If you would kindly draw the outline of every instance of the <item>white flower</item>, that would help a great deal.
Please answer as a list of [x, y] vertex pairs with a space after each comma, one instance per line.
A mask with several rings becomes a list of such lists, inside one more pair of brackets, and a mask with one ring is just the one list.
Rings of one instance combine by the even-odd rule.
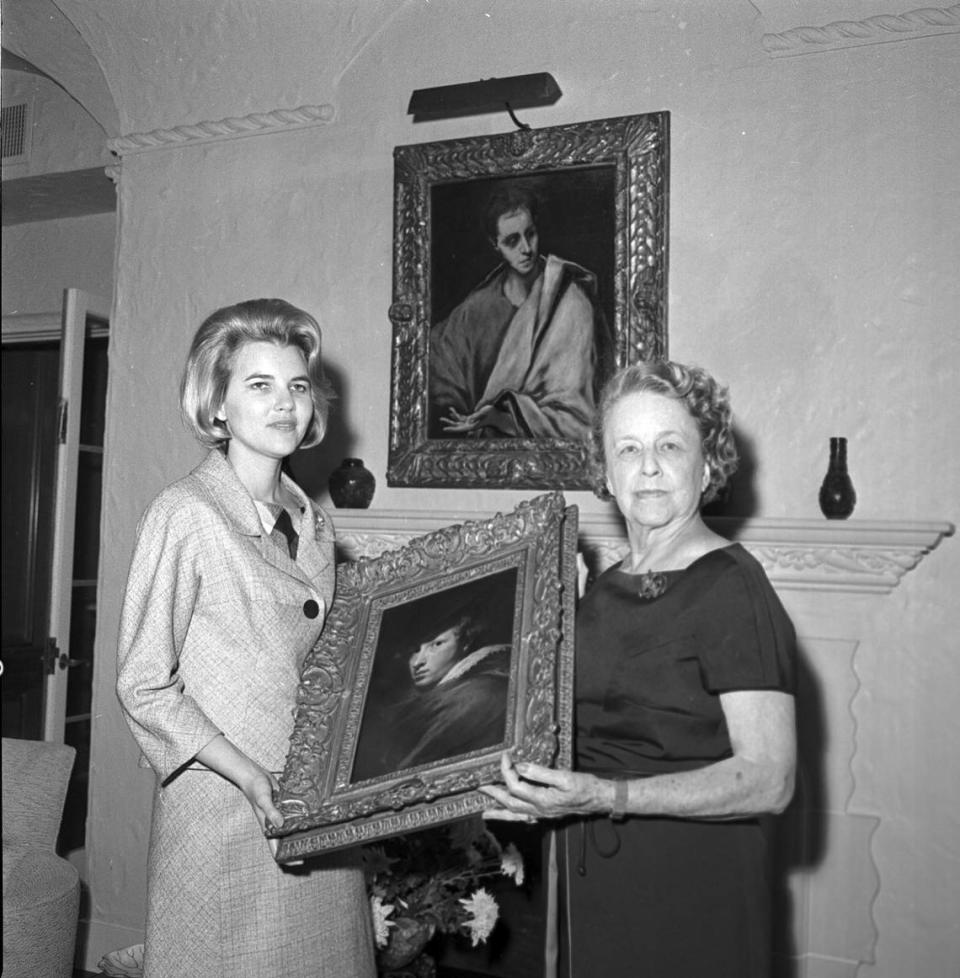
[[460, 903], [471, 916], [464, 924], [470, 933], [472, 946], [476, 946], [480, 943], [487, 940], [498, 918], [498, 906], [492, 895], [481, 887], [470, 898], [460, 899]]
[[513, 843], [509, 843], [501, 855], [501, 866], [500, 871], [502, 875], [511, 877], [518, 886], [523, 884], [525, 876], [522, 856], [519, 851]]
[[375, 940], [376, 947], [385, 947], [388, 942], [390, 928], [395, 927], [395, 922], [387, 919], [394, 909], [394, 905], [384, 904], [380, 896], [370, 896]]

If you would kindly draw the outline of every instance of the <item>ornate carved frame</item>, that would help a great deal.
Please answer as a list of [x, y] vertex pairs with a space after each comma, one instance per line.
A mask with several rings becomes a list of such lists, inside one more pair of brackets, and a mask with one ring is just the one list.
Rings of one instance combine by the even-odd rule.
[[[512, 513], [442, 528], [415, 539], [403, 547], [341, 567], [337, 596], [318, 644], [309, 654], [302, 670], [293, 735], [277, 802], [286, 819], [274, 849], [279, 863], [302, 860], [305, 856], [460, 818], [490, 806], [490, 799], [474, 789], [500, 779], [499, 757], [506, 748], [517, 758], [563, 767], [570, 767], [573, 670], [573, 609], [576, 573], [576, 508], [565, 508], [562, 494], [552, 493], [521, 504]], [[505, 742], [465, 754], [356, 781], [350, 780], [378, 643], [382, 612], [506, 569], [516, 568], [516, 594]]]
[[393, 329], [392, 376], [388, 481], [389, 486], [589, 489], [586, 444], [570, 439], [503, 438], [478, 440], [428, 437], [428, 372], [431, 317], [431, 188], [437, 185], [490, 178], [536, 174], [545, 177], [571, 168], [610, 167], [613, 171], [615, 225], [613, 303], [616, 366], [667, 355], [666, 317], [669, 113], [661, 112], [482, 137], [396, 147], [395, 169], [393, 300], [389, 313]]

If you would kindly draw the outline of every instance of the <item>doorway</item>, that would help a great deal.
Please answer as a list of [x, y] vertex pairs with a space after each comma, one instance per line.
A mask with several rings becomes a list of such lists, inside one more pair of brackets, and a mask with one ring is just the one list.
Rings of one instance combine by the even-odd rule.
[[96, 615], [109, 327], [105, 302], [76, 290], [66, 290], [62, 324], [27, 323], [25, 328], [8, 330], [5, 317], [3, 342], [2, 527], [3, 533], [2, 736], [63, 741], [78, 751], [68, 790], [58, 849], [64, 853], [84, 848], [89, 773], [94, 636]]

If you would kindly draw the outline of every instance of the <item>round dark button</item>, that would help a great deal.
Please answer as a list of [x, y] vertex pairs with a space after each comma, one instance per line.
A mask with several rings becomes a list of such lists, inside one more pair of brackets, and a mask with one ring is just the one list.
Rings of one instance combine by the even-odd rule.
[[314, 619], [319, 615], [320, 609], [318, 603], [312, 599], [308, 599], [303, 606], [303, 612], [308, 619]]

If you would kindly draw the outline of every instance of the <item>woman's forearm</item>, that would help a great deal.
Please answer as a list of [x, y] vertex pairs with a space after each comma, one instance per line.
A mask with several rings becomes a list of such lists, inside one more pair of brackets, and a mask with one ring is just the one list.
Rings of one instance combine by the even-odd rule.
[[796, 758], [794, 699], [789, 694], [773, 691], [741, 691], [721, 694], [720, 698], [733, 750], [732, 756], [698, 769], [631, 780], [625, 804], [626, 812], [641, 815], [661, 815], [696, 818], [726, 819], [782, 812], [793, 795]]
[[[792, 798], [794, 776], [793, 765], [773, 762], [756, 762], [736, 757], [732, 757], [697, 770], [627, 780], [622, 809], [625, 814], [726, 820], [782, 812]], [[598, 798], [606, 811], [612, 812], [616, 804], [616, 781], [603, 780], [597, 788]]]
[[269, 825], [278, 829], [283, 823], [283, 817], [273, 800], [273, 791], [276, 786], [276, 780], [272, 775], [241, 751], [221, 733], [196, 753], [196, 759], [237, 786], [249, 802], [262, 829]]
[[254, 762], [223, 735], [219, 734], [197, 752], [196, 759], [209, 768], [225, 778], [242, 790], [261, 769]]

